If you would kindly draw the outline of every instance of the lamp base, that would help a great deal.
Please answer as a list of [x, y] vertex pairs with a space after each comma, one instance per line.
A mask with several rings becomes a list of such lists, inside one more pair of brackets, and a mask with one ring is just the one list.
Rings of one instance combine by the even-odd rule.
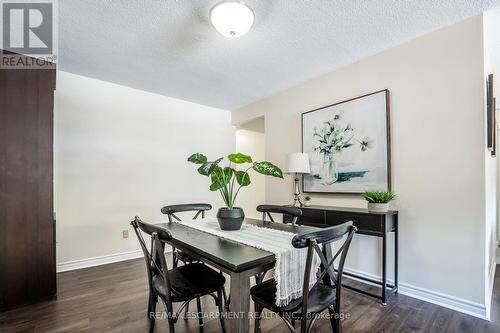
[[292, 204], [293, 207], [303, 207], [303, 203], [299, 200], [301, 199], [297, 197], [298, 198], [295, 198], [293, 203]]
[[300, 196], [299, 198], [300, 192], [299, 181], [298, 174], [295, 175], [294, 184], [294, 201], [292, 205], [294, 207], [302, 207], [303, 205], [301, 201], [300, 200]]

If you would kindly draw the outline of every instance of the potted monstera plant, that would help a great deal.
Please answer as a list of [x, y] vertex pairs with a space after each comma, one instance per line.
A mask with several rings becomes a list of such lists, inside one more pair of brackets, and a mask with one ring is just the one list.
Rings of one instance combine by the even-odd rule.
[[268, 161], [256, 162], [252, 160], [251, 156], [240, 153], [231, 154], [227, 156], [229, 162], [227, 166], [222, 166], [219, 164], [223, 161], [224, 157], [209, 161], [204, 154], [196, 153], [188, 157], [188, 161], [200, 165], [197, 170], [202, 175], [209, 177], [211, 183], [210, 190], [219, 192], [226, 206], [221, 208], [217, 211], [217, 219], [222, 230], [240, 230], [244, 217], [244, 211], [239, 207], [235, 206], [236, 199], [241, 189], [250, 185], [251, 181], [249, 173], [252, 170], [258, 173], [268, 176], [283, 178], [282, 170]]

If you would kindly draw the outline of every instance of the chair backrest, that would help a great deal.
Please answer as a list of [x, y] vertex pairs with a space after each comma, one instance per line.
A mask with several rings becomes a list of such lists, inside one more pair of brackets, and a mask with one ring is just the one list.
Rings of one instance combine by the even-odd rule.
[[[137, 236], [145, 258], [148, 278], [150, 288], [151, 288], [153, 276], [161, 275], [165, 284], [165, 290], [170, 291], [170, 282], [168, 278], [168, 268], [164, 253], [164, 243], [172, 239], [170, 232], [156, 225], [143, 222], [137, 215], [131, 223]], [[144, 239], [142, 233], [144, 233], [151, 236], [150, 247], [151, 251], [148, 250]], [[167, 297], [170, 298], [170, 292], [167, 292]]]
[[288, 215], [293, 217], [292, 221], [292, 225], [295, 225], [298, 217], [302, 216], [302, 210], [298, 208], [294, 207], [275, 205], [257, 205], [257, 211], [262, 213], [262, 218], [265, 223], [266, 221], [266, 215], [268, 216], [271, 222], [275, 222], [271, 214], [272, 213]]
[[[330, 287], [336, 289], [336, 309], [338, 310], [340, 306], [340, 299], [342, 287], [342, 277], [346, 257], [353, 235], [357, 229], [351, 221], [338, 225], [311, 232], [294, 236], [292, 240], [292, 245], [296, 248], [308, 248], [304, 278], [302, 301], [302, 315], [305, 316], [307, 311], [307, 305], [309, 292], [321, 282]], [[323, 269], [323, 271], [317, 276], [317, 280], [313, 287], [309, 288], [312, 260], [315, 253], [319, 256]], [[340, 240], [347, 235], [343, 243], [329, 261], [325, 256], [320, 245], [323, 245], [323, 248], [330, 243]], [[334, 261], [340, 256], [336, 273], [334, 267]]]
[[195, 203], [191, 204], [180, 204], [164, 206], [161, 210], [162, 213], [167, 215], [170, 223], [172, 222], [172, 217], [179, 221], [181, 219], [175, 215], [175, 213], [184, 212], [195, 211], [197, 212], [193, 219], [196, 219], [201, 214], [203, 219], [205, 216], [205, 212], [212, 209], [212, 205], [205, 203]]

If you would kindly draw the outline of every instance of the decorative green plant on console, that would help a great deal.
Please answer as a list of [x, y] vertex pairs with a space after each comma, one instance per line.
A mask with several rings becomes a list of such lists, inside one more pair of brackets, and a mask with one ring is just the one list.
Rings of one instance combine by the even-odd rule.
[[393, 192], [387, 191], [369, 191], [362, 194], [365, 199], [365, 200], [371, 203], [388, 203], [393, 200], [394, 200], [396, 196]]
[[395, 199], [396, 195], [392, 192], [388, 191], [368, 191], [363, 194], [363, 196], [368, 203], [368, 210], [375, 212], [387, 212], [389, 209], [389, 202]]
[[[196, 153], [188, 157], [188, 161], [197, 164], [201, 164], [197, 171], [202, 175], [209, 176], [211, 180], [210, 191], [219, 191], [227, 208], [233, 208], [238, 194], [242, 187], [249, 186], [251, 182], [249, 172], [252, 169], [261, 174], [274, 177], [283, 178], [282, 170], [278, 167], [267, 161], [258, 162], [254, 162], [250, 156], [240, 153], [232, 154], [228, 155], [229, 165], [225, 167], [218, 166], [224, 158], [222, 157], [210, 162], [204, 154]], [[252, 164], [244, 170], [237, 170], [235, 166], [245, 164]]]

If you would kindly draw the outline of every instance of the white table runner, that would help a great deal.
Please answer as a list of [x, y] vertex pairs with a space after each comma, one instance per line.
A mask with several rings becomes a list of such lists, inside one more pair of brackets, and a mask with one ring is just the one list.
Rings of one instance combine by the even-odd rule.
[[[274, 273], [274, 278], [277, 284], [276, 301], [276, 305], [281, 306], [287, 305], [291, 300], [302, 296], [302, 291], [307, 253], [307, 248], [301, 249], [296, 249], [291, 245], [291, 241], [295, 234], [290, 232], [260, 227], [253, 225], [244, 223], [239, 231], [224, 231], [220, 229], [218, 222], [216, 218], [205, 218], [205, 219], [193, 221], [179, 221], [173, 222], [211, 234], [239, 243], [257, 248], [273, 253], [276, 258]], [[313, 286], [316, 280], [316, 273], [320, 263], [319, 257], [315, 253], [311, 268], [311, 276], [309, 287]]]

